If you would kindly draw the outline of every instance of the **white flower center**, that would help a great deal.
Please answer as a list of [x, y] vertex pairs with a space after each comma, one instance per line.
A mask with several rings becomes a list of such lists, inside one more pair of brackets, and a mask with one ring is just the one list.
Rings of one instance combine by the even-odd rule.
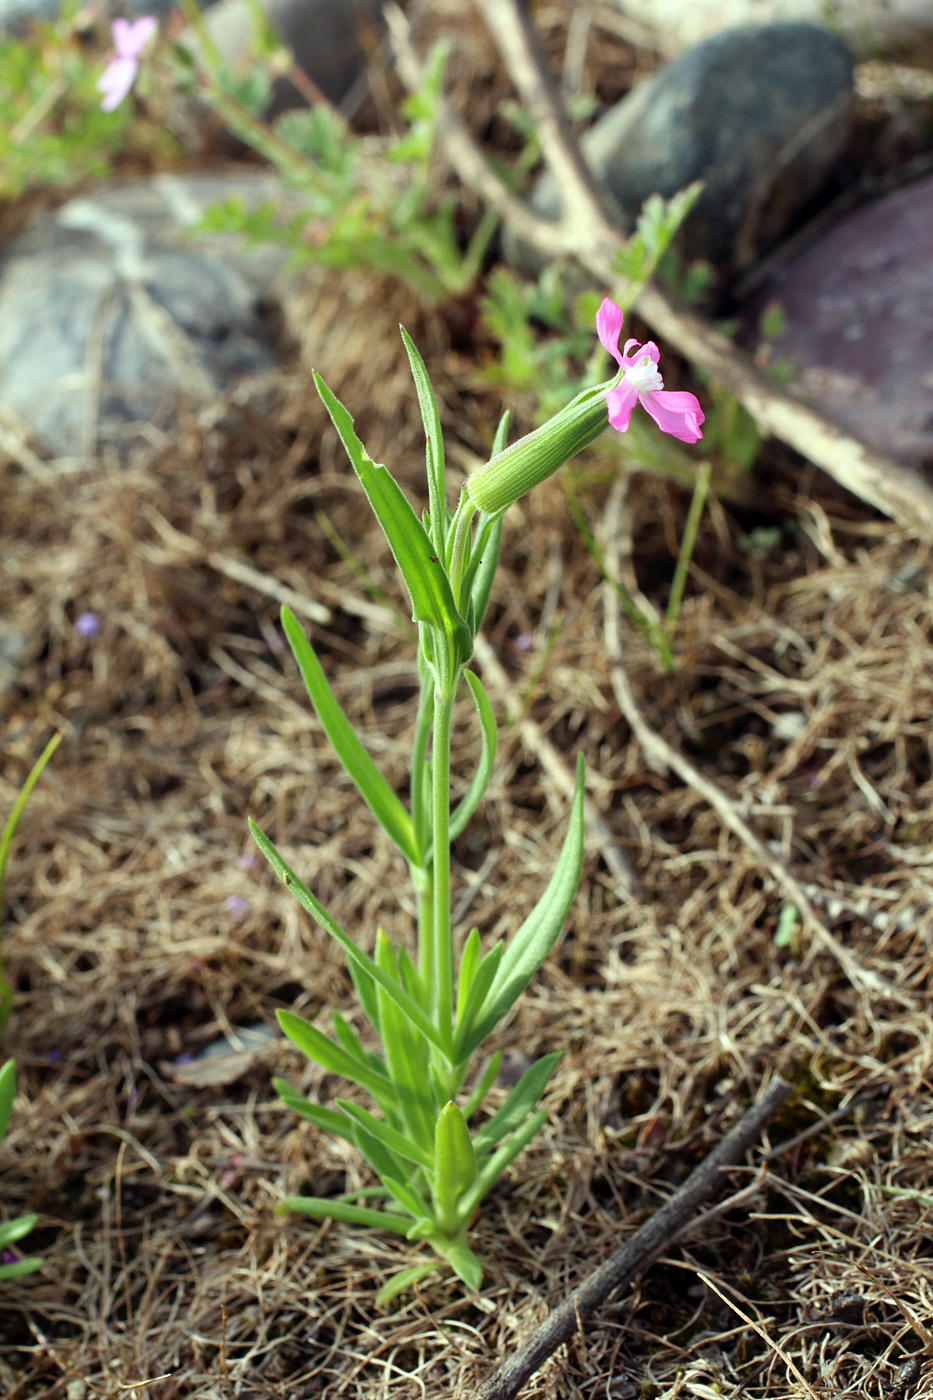
[[626, 369], [625, 379], [629, 382], [640, 392], [658, 391], [663, 389], [663, 380], [655, 363], [646, 353]]

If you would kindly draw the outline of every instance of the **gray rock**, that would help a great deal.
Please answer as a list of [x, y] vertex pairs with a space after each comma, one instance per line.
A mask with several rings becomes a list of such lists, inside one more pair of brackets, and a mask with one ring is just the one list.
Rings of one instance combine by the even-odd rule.
[[278, 363], [278, 318], [268, 294], [272, 279], [288, 258], [285, 248], [244, 249], [230, 236], [191, 236], [186, 230], [216, 201], [238, 195], [249, 204], [284, 195], [276, 178], [258, 171], [231, 175], [161, 176], [79, 197], [39, 219], [7, 249], [0, 265], [0, 401], [15, 412], [58, 455], [78, 458], [105, 446], [124, 451], [149, 422], [161, 428], [171, 423], [180, 396], [195, 402], [208, 401], [241, 377], [270, 370]]
[[857, 210], [786, 263], [744, 312], [744, 339], [755, 341], [762, 308], [776, 302], [784, 313], [784, 326], [767, 348], [771, 361], [797, 368], [792, 387], [823, 415], [882, 454], [911, 467], [933, 467], [933, 178], [928, 177]]
[[[613, 196], [629, 226], [650, 194], [668, 197], [700, 178], [707, 184], [682, 231], [682, 251], [689, 260], [705, 258], [725, 275], [745, 267], [784, 233], [800, 210], [818, 194], [847, 140], [854, 68], [842, 43], [816, 25], [785, 23], [728, 31], [707, 40], [639, 85], [587, 132], [581, 142], [585, 157]], [[537, 212], [556, 218], [559, 203], [552, 179], [546, 174], [536, 187], [531, 201]], [[524, 247], [506, 242], [505, 255], [525, 272], [535, 270]]]
[[778, 21], [801, 21], [819, 24], [842, 37], [851, 51], [861, 58], [876, 59], [882, 56], [913, 56], [933, 38], [933, 7], [928, 0], [688, 0], [615, 0], [628, 19], [634, 22], [632, 38], [672, 58], [724, 29], [751, 24], [768, 24]]
[[[298, 66], [326, 98], [351, 116], [366, 92], [366, 50], [376, 39], [382, 20], [382, 0], [258, 0], [259, 6], [282, 43], [291, 51]], [[235, 71], [248, 56], [253, 35], [250, 0], [219, 0], [205, 16], [205, 25], [225, 64]], [[305, 99], [287, 77], [276, 78], [266, 116], [274, 116], [291, 107], [305, 104]], [[200, 45], [197, 37], [189, 28], [179, 40], [197, 56]]]

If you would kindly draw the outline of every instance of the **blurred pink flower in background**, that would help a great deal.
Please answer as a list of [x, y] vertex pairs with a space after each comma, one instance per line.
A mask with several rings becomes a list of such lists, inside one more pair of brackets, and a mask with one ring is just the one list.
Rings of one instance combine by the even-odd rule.
[[96, 85], [98, 91], [105, 95], [100, 105], [103, 112], [113, 111], [127, 96], [137, 76], [142, 52], [157, 30], [157, 20], [151, 16], [144, 16], [131, 23], [123, 18], [116, 18], [112, 24], [112, 33], [114, 52]]
[[631, 413], [636, 403], [640, 403], [663, 431], [687, 443], [694, 443], [703, 437], [700, 428], [705, 416], [695, 395], [686, 391], [666, 391], [658, 369], [659, 351], [655, 343], [650, 341], [641, 345], [634, 339], [627, 340], [621, 353], [618, 344], [624, 318], [621, 309], [606, 297], [597, 312], [596, 325], [601, 344], [614, 358], [624, 373], [620, 383], [605, 393], [611, 426], [624, 433], [628, 430]]

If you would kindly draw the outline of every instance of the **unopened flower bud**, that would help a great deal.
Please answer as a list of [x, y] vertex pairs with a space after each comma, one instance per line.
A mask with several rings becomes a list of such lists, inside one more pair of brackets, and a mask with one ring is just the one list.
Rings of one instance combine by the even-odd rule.
[[609, 385], [603, 384], [585, 390], [542, 426], [518, 440], [468, 476], [464, 489], [473, 505], [489, 514], [496, 514], [506, 509], [532, 488], [546, 479], [598, 437], [608, 427], [608, 412], [605, 394]]

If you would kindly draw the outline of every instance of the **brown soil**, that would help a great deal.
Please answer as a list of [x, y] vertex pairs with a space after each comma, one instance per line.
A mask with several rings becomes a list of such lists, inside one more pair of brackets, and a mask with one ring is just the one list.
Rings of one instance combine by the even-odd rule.
[[[403, 784], [414, 701], [410, 632], [392, 562], [302, 366], [293, 369], [269, 413], [240, 406], [182, 419], [176, 431], [124, 468], [104, 461], [70, 475], [33, 459], [0, 458], [0, 617], [27, 647], [1, 696], [0, 814], [7, 812], [34, 758], [55, 728], [65, 739], [25, 812], [6, 873], [3, 952], [18, 997], [2, 1050], [17, 1060], [20, 1096], [0, 1154], [3, 1216], [40, 1212], [30, 1248], [48, 1260], [43, 1273], [0, 1288], [0, 1383], [7, 1400], [413, 1397], [466, 1397], [535, 1324], [666, 1197], [777, 1071], [794, 1085], [759, 1164], [734, 1174], [719, 1204], [529, 1383], [525, 1396], [665, 1400], [683, 1396], [919, 1396], [929, 1380], [933, 1121], [933, 756], [929, 742], [933, 676], [929, 550], [773, 447], [759, 465], [756, 511], [712, 502], [704, 518], [668, 677], [634, 629], [624, 634], [627, 680], [648, 723], [713, 782], [800, 882], [859, 972], [854, 978], [814, 935], [789, 948], [774, 943], [787, 895], [695, 789], [648, 765], [614, 699], [604, 626], [606, 584], [573, 525], [560, 480], [549, 482], [511, 511], [486, 637], [500, 668], [483, 671], [498, 714], [516, 700], [567, 765], [585, 753], [589, 794], [613, 841], [590, 835], [581, 891], [561, 942], [494, 1045], [517, 1057], [563, 1048], [545, 1127], [486, 1201], [473, 1236], [487, 1273], [478, 1297], [441, 1275], [379, 1313], [372, 1302], [382, 1279], [412, 1257], [405, 1242], [328, 1223], [272, 1216], [283, 1195], [337, 1192], [366, 1183], [357, 1157], [281, 1108], [269, 1084], [276, 1072], [328, 1103], [341, 1087], [277, 1038], [258, 1050], [236, 1036], [289, 1005], [325, 1028], [335, 1005], [362, 1031], [340, 952], [251, 855], [245, 816], [254, 815], [340, 922], [367, 942], [379, 923], [406, 939], [413, 919], [405, 872], [327, 749], [281, 636], [272, 580], [327, 610], [305, 620], [337, 691], [390, 780]], [[314, 360], [356, 416], [359, 433], [422, 505], [420, 425], [396, 324], [404, 318], [436, 379], [455, 483], [489, 440], [500, 405], [472, 388], [462, 328], [399, 292], [358, 279], [330, 291], [347, 316], [326, 317]], [[568, 809], [531, 730], [506, 724], [488, 800], [458, 845], [456, 893], [486, 939], [507, 935], [534, 901], [553, 864]], [[655, 476], [631, 476], [621, 546], [630, 585], [663, 615], [690, 494]], [[575, 487], [595, 534], [629, 460], [605, 442], [576, 466]], [[455, 740], [458, 774], [469, 777], [476, 737], [465, 721]], [[922, 1352], [921, 1379], [895, 1384], [903, 1360]], [[614, 850], [638, 878], [630, 889], [611, 870]], [[77, 636], [76, 617], [98, 613], [100, 634]], [[224, 1056], [196, 1058], [226, 1036]]]

